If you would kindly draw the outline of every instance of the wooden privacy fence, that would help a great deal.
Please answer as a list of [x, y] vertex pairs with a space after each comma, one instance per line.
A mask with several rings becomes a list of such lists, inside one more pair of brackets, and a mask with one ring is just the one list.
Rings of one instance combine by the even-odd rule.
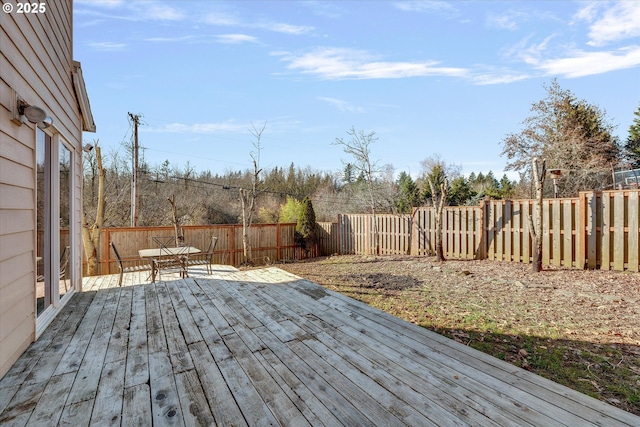
[[[101, 274], [109, 274], [118, 272], [116, 259], [109, 247], [109, 242], [113, 240], [126, 266], [136, 265], [145, 262], [138, 256], [138, 250], [153, 247], [152, 236], [174, 236], [174, 227], [140, 227], [128, 228], [102, 228], [101, 233], [101, 258], [100, 262]], [[259, 263], [274, 261], [290, 260], [303, 258], [305, 255], [295, 243], [295, 223], [285, 223], [281, 224], [253, 224], [250, 229], [249, 237], [252, 247], [252, 255], [254, 262]], [[238, 266], [245, 262], [242, 240], [242, 224], [233, 224], [230, 225], [182, 226], [185, 242], [202, 250], [206, 249], [212, 236], [218, 237], [214, 258], [214, 263]]]
[[[376, 253], [389, 255], [396, 254], [409, 254], [411, 237], [411, 215], [376, 215], [374, 224], [373, 215], [365, 214], [339, 214], [337, 223], [319, 223], [320, 228], [328, 232], [320, 234], [319, 252], [325, 254], [372, 254]], [[377, 224], [378, 241], [375, 240], [374, 228]]]
[[[640, 203], [639, 190], [614, 190], [599, 192], [581, 192], [577, 198], [543, 199], [543, 264], [579, 268], [593, 268], [640, 271]], [[535, 216], [535, 200], [498, 200], [481, 202], [480, 206], [463, 206], [445, 207], [443, 214], [443, 244], [445, 257], [463, 259], [486, 259], [530, 263], [533, 257], [528, 217]], [[401, 254], [424, 255], [434, 254], [435, 241], [434, 208], [414, 208], [412, 215], [375, 215], [378, 238], [376, 243], [373, 215], [349, 214], [339, 215], [338, 223], [321, 223], [320, 254]]]
[[[576, 268], [593, 268], [640, 271], [640, 190], [614, 190], [599, 192], [581, 192], [577, 198], [547, 199], [543, 200], [543, 264]], [[532, 262], [532, 241], [529, 230], [528, 216], [535, 215], [535, 200], [499, 200], [482, 202], [479, 206], [461, 206], [445, 207], [443, 214], [443, 246], [445, 257], [461, 259], [486, 259], [528, 263]], [[414, 208], [411, 215], [376, 215], [358, 214], [340, 214], [337, 222], [322, 222], [318, 224], [318, 248], [309, 255], [354, 254], [396, 254], [429, 255], [434, 253], [435, 235], [433, 207]], [[137, 250], [150, 247], [152, 236], [173, 236], [173, 227], [138, 227], [134, 228], [106, 228], [102, 230], [101, 267], [102, 274], [117, 272], [116, 260], [109, 249], [109, 241], [114, 241], [127, 266], [141, 262]], [[295, 224], [253, 224], [250, 231], [254, 262], [297, 260], [306, 257], [305, 252], [295, 244]], [[237, 266], [244, 263], [241, 224], [228, 225], [188, 226], [182, 227], [186, 243], [205, 250], [212, 235], [219, 237], [213, 262]]]

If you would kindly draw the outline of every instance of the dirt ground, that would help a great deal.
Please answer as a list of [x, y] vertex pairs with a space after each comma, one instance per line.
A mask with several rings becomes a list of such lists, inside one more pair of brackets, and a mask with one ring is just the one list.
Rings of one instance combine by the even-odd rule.
[[522, 367], [634, 413], [640, 415], [640, 273], [577, 270], [550, 268], [540, 273], [532, 273], [530, 265], [493, 261], [464, 261], [450, 260], [440, 264], [430, 257], [392, 256], [335, 256], [277, 266], [328, 288], [342, 293]]

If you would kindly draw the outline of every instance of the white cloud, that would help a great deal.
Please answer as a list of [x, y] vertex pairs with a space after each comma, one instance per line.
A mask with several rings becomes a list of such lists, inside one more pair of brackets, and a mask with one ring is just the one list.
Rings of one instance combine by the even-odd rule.
[[528, 79], [532, 76], [526, 73], [509, 70], [503, 70], [501, 71], [497, 71], [473, 74], [470, 78], [476, 85], [486, 85], [507, 84]]
[[208, 24], [214, 25], [233, 26], [237, 26], [241, 25], [240, 21], [235, 17], [229, 14], [217, 12], [215, 13], [209, 14], [204, 17], [204, 22]]
[[518, 25], [514, 19], [514, 17], [508, 14], [497, 15], [493, 14], [489, 14], [486, 19], [487, 25], [490, 27], [500, 29], [504, 29], [513, 31], [518, 29]]
[[123, 43], [105, 42], [92, 42], [87, 44], [89, 46], [95, 50], [102, 51], [121, 51], [125, 49], [127, 45]]
[[247, 42], [258, 43], [258, 39], [255, 37], [243, 34], [222, 34], [220, 35], [201, 37], [190, 35], [171, 37], [156, 37], [146, 38], [145, 41], [151, 42], [174, 43], [184, 43], [197, 44], [208, 43], [237, 44]]
[[543, 71], [545, 75], [552, 75], [573, 78], [599, 74], [640, 66], [640, 45], [630, 46], [616, 49], [602, 50], [598, 51], [565, 46], [559, 43], [551, 43], [560, 36], [554, 34], [537, 43], [529, 43], [532, 37], [528, 37], [502, 52], [502, 56], [507, 59], [515, 59], [531, 66], [533, 70]]
[[400, 1], [394, 3], [395, 7], [402, 11], [417, 12], [446, 11], [455, 11], [456, 9], [450, 2], [437, 0], [410, 0], [408, 1]]
[[564, 58], [541, 60], [536, 64], [536, 68], [543, 70], [550, 75], [559, 75], [571, 78], [581, 77], [591, 75], [600, 74], [617, 70], [636, 67], [640, 66], [640, 46], [633, 46], [611, 51], [589, 52], [581, 51], [577, 51], [570, 55]]
[[439, 67], [437, 61], [396, 62], [380, 61], [366, 51], [340, 48], [319, 48], [311, 52], [299, 55], [282, 52], [275, 54], [281, 56], [283, 61], [288, 62], [287, 69], [299, 71], [305, 74], [312, 74], [324, 79], [332, 80], [347, 79], [383, 79], [428, 76], [448, 76], [463, 77], [467, 74], [467, 70], [459, 68]]
[[355, 106], [343, 100], [335, 98], [318, 96], [317, 99], [328, 103], [336, 108], [340, 111], [344, 112], [357, 113], [363, 113], [367, 111], [364, 108]]
[[243, 34], [225, 34], [216, 36], [216, 38], [219, 43], [230, 44], [237, 44], [246, 42], [257, 43], [258, 39], [255, 37]]
[[339, 3], [327, 2], [323, 0], [308, 0], [301, 3], [300, 5], [309, 9], [313, 15], [326, 17], [334, 19], [341, 17], [343, 14], [342, 4]]
[[574, 15], [572, 24], [575, 24], [575, 21], [582, 21], [593, 22], [597, 15], [600, 4], [594, 2], [590, 2], [582, 8]]
[[529, 36], [521, 40], [512, 46], [504, 49], [501, 52], [501, 56], [507, 59], [512, 58], [519, 60], [531, 65], [538, 64], [540, 60], [547, 52], [550, 48], [551, 42], [557, 36], [553, 34], [548, 36], [543, 40], [537, 43], [530, 43], [532, 36]]
[[205, 23], [213, 25], [228, 26], [244, 28], [249, 28], [266, 30], [274, 32], [296, 35], [308, 33], [314, 30], [314, 28], [309, 26], [302, 26], [276, 22], [268, 21], [262, 21], [250, 22], [241, 20], [231, 15], [224, 13], [208, 14], [204, 19]]
[[514, 31], [523, 28], [525, 28], [532, 23], [542, 23], [559, 20], [552, 12], [541, 10], [534, 8], [527, 8], [525, 9], [514, 9], [503, 11], [499, 13], [487, 13], [485, 20], [485, 24], [491, 28]]
[[143, 126], [140, 131], [154, 133], [174, 133], [203, 135], [232, 134], [251, 135], [251, 130], [254, 124], [260, 127], [262, 123], [266, 123], [266, 127], [268, 135], [265, 137], [269, 138], [273, 135], [282, 133], [291, 132], [291, 129], [298, 129], [302, 123], [287, 116], [280, 116], [267, 119], [263, 118], [259, 118], [254, 120], [239, 121], [232, 119], [223, 122], [207, 123], [194, 123], [190, 124], [177, 122], [159, 126]]
[[596, 19], [590, 27], [589, 36], [590, 40], [588, 44], [594, 46], [601, 46], [611, 42], [637, 37], [640, 37], [640, 2], [636, 1], [622, 1], [617, 3], [612, 7], [606, 10], [600, 19]]
[[73, 2], [77, 5], [79, 4], [96, 6], [110, 8], [115, 8], [121, 6], [125, 4], [125, 0], [76, 0]]
[[248, 124], [239, 124], [232, 122], [225, 122], [221, 123], [205, 123], [195, 124], [173, 123], [158, 127], [146, 127], [142, 129], [147, 132], [164, 133], [183, 133], [206, 134], [213, 134], [223, 132], [244, 132], [248, 129]]
[[146, 38], [145, 41], [152, 42], [186, 42], [193, 41], [196, 37], [189, 35], [185, 36], [167, 37], [156, 37]]
[[[186, 19], [186, 14], [180, 10], [163, 2], [151, 0], [140, 2], [116, 0], [75, 0], [76, 5], [81, 5], [84, 7], [75, 9], [74, 13], [82, 15], [89, 15], [131, 21], [180, 21]], [[109, 10], [108, 14], [102, 10]]]
[[150, 20], [157, 20], [180, 21], [186, 17], [184, 13], [170, 6], [162, 4], [145, 4], [140, 5], [143, 6], [139, 8], [141, 15]]
[[269, 30], [275, 32], [297, 35], [308, 33], [312, 31], [314, 27], [306, 26], [301, 26], [288, 24], [278, 23], [264, 22], [266, 23], [261, 23], [250, 25], [254, 27]]

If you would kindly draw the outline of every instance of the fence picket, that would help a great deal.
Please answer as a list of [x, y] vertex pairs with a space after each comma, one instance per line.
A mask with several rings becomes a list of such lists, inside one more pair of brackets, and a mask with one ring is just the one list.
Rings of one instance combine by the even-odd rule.
[[[625, 220], [627, 215], [624, 215], [628, 212], [625, 208], [625, 194], [621, 192], [616, 192], [613, 196], [613, 248], [623, 248], [625, 240]], [[624, 270], [625, 258], [624, 260], [625, 251], [615, 250], [613, 252], [613, 270]]]
[[575, 213], [574, 208], [575, 204], [570, 200], [562, 200], [562, 207], [563, 231], [563, 259], [562, 265], [569, 268], [573, 266], [573, 262], [575, 250], [574, 251], [575, 245], [573, 237], [573, 231], [575, 227]]
[[629, 194], [627, 207], [628, 211], [628, 238], [627, 242], [628, 248], [628, 270], [635, 272], [639, 271], [640, 254], [639, 229], [640, 226], [639, 221], [639, 195], [636, 191]]
[[600, 268], [608, 271], [611, 267], [610, 247], [611, 243], [611, 198], [609, 193], [603, 193], [601, 199], [602, 205], [601, 236], [601, 261]]

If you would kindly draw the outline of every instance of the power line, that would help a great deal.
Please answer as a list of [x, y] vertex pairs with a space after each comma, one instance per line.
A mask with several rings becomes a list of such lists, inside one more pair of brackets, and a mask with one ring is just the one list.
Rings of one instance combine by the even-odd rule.
[[[241, 186], [215, 183], [198, 179], [178, 176], [174, 175], [166, 175], [165, 178], [175, 180], [180, 180], [195, 184], [199, 184], [198, 186], [194, 186], [194, 188], [199, 188], [216, 187], [223, 190], [234, 190], [247, 189]], [[296, 198], [300, 198], [300, 194], [297, 194], [286, 191], [275, 191], [266, 189], [259, 192], [263, 193], [275, 195], [282, 197], [287, 196]], [[314, 200], [332, 202], [340, 202], [340, 196], [336, 195], [336, 199], [325, 197], [313, 197]], [[156, 184], [165, 182], [158, 179], [147, 178], [148, 181]], [[143, 171], [144, 175], [151, 175], [151, 172]]]

